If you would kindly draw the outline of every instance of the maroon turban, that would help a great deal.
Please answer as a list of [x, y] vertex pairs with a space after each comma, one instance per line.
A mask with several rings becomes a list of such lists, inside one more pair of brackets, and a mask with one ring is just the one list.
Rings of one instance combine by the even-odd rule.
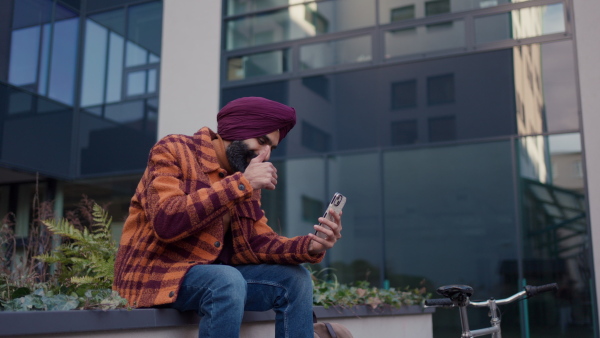
[[280, 131], [279, 141], [281, 141], [296, 123], [296, 118], [295, 109], [286, 105], [260, 97], [244, 97], [232, 101], [225, 105], [219, 112], [217, 116], [217, 132], [224, 140], [244, 140], [258, 137], [266, 135], [277, 130]]

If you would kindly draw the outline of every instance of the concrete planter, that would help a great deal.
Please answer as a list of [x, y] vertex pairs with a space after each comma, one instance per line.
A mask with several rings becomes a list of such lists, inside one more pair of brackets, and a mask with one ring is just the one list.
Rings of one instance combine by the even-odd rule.
[[[84, 337], [89, 338], [112, 337], [142, 337], [146, 338], [163, 337], [197, 337], [199, 317], [193, 313], [181, 313], [175, 309], [158, 309], [115, 310], [105, 311], [96, 310], [66, 311], [0, 312], [0, 336], [21, 337]], [[348, 328], [356, 338], [373, 336], [382, 337], [409, 337], [432, 338], [432, 308], [423, 309], [419, 306], [408, 306], [397, 309], [391, 308], [379, 309], [374, 311], [364, 305], [348, 309], [314, 307], [319, 321], [340, 323]], [[241, 338], [257, 338], [274, 337], [274, 312], [247, 312], [244, 317]]]

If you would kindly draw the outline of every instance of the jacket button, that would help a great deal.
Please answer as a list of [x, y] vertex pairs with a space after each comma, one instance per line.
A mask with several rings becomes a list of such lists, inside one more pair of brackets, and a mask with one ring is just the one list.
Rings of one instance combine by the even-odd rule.
[[225, 177], [225, 173], [223, 172], [219, 172], [218, 176], [221, 178], [224, 178]]
[[238, 188], [240, 188], [238, 189], [242, 191], [245, 190], [245, 185], [244, 184], [240, 184]]
[[215, 247], [218, 247], [216, 248], [220, 247], [221, 243], [218, 241], [217, 241], [214, 243]]
[[173, 297], [175, 295], [174, 291], [172, 291], [169, 293], [169, 297]]

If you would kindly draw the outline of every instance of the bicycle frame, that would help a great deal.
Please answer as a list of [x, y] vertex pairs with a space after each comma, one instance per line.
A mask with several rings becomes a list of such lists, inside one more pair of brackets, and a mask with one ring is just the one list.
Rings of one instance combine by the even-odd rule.
[[[459, 311], [462, 330], [461, 338], [472, 338], [487, 335], [491, 335], [492, 338], [501, 338], [501, 320], [499, 314], [498, 306], [510, 303], [528, 297], [532, 297], [540, 293], [554, 291], [558, 291], [558, 285], [555, 283], [539, 286], [525, 286], [525, 290], [518, 292], [511, 296], [503, 299], [498, 300], [491, 298], [486, 301], [476, 302], [471, 302], [470, 299], [473, 293], [473, 288], [466, 285], [451, 285], [443, 286], [437, 289], [437, 293], [447, 298], [425, 300], [424, 305], [427, 307], [458, 307]], [[490, 311], [490, 327], [473, 330], [470, 330], [467, 313], [467, 307], [488, 307]]]
[[[526, 296], [526, 291], [522, 291], [512, 296], [501, 300], [496, 300], [492, 298], [486, 301], [480, 302], [468, 302], [466, 306], [459, 306], [459, 311], [461, 320], [462, 332], [461, 338], [471, 338], [491, 334], [491, 338], [501, 338], [501, 320], [498, 314], [498, 309], [497, 305], [501, 305], [510, 303]], [[467, 306], [478, 307], [489, 307], [491, 320], [490, 321], [491, 326], [486, 328], [477, 329], [472, 331], [469, 328], [467, 313]]]

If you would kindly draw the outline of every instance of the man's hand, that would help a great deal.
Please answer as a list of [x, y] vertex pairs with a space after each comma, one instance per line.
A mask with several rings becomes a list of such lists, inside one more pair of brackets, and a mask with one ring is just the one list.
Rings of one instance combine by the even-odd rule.
[[341, 234], [342, 226], [341, 219], [342, 213], [338, 214], [330, 209], [329, 212], [333, 217], [334, 221], [327, 220], [327, 219], [322, 217], [317, 220], [322, 224], [327, 225], [330, 229], [324, 227], [319, 225], [314, 225], [314, 229], [326, 235], [326, 238], [322, 238], [317, 236], [313, 233], [308, 234], [311, 239], [308, 250], [311, 255], [316, 255], [329, 249], [333, 247], [337, 241], [342, 237]]
[[274, 190], [277, 183], [277, 170], [272, 163], [268, 162], [263, 162], [270, 151], [265, 150], [252, 159], [244, 172], [244, 175], [250, 182], [253, 189], [263, 189]]

